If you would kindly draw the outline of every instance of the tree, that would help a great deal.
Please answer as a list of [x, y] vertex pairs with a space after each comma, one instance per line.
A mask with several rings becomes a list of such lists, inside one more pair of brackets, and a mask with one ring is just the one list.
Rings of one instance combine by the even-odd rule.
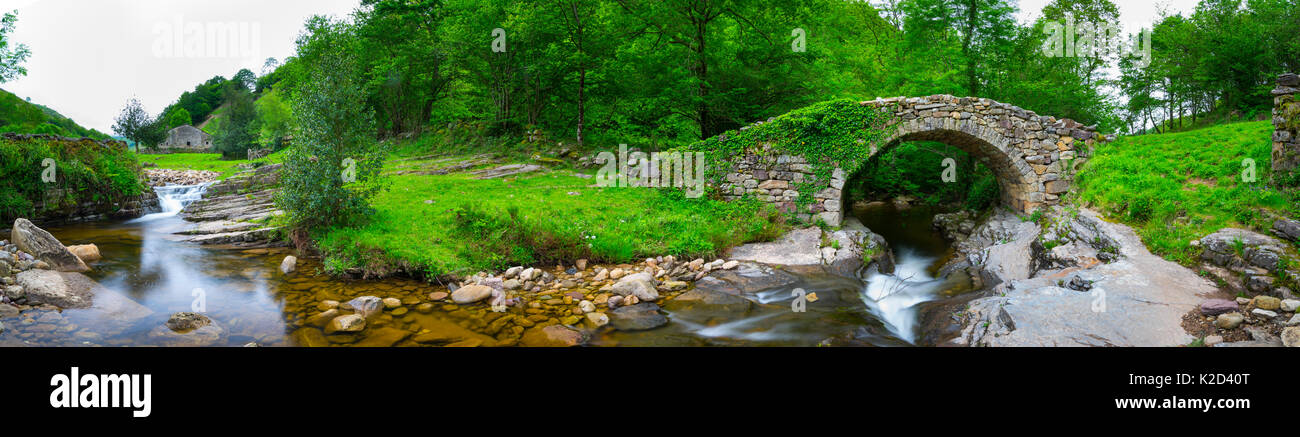
[[257, 120], [255, 124], [258, 128], [258, 135], [257, 142], [264, 146], [278, 150], [283, 146], [283, 140], [290, 132], [292, 115], [289, 105], [280, 96], [279, 92], [273, 91], [264, 95], [256, 101]]
[[247, 156], [247, 150], [252, 147], [256, 147], [257, 133], [254, 124], [257, 116], [253, 98], [250, 91], [238, 80], [232, 80], [226, 84], [226, 90], [224, 94], [226, 107], [213, 139], [214, 146], [226, 158], [238, 158], [242, 156]]
[[191, 124], [192, 118], [189, 112], [183, 108], [175, 108], [166, 117], [167, 122], [166, 125], [169, 130], [177, 127]]
[[150, 131], [155, 128], [154, 121], [137, 98], [131, 98], [116, 118], [113, 128], [115, 133], [136, 143], [138, 151], [143, 146], [153, 149], [157, 149], [158, 143], [149, 141], [152, 137]]
[[358, 46], [354, 27], [349, 23], [316, 16], [308, 21], [307, 29], [297, 42], [306, 78], [297, 84], [291, 100], [296, 129], [294, 145], [287, 149], [282, 185], [277, 201], [294, 227], [310, 232], [336, 225], [356, 224], [371, 213], [369, 200], [383, 188], [380, 177], [385, 151], [375, 139], [374, 115], [366, 105], [366, 94], [357, 56]]
[[4, 14], [0, 21], [0, 83], [8, 82], [20, 76], [26, 76], [27, 70], [22, 65], [30, 55], [30, 49], [24, 44], [18, 44], [11, 47], [10, 39], [5, 36], [13, 31], [17, 22], [16, 11]]

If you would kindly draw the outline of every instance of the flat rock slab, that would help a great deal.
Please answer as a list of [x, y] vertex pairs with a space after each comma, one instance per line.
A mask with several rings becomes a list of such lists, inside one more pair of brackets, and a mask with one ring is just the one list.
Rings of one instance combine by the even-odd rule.
[[542, 169], [540, 165], [526, 164], [512, 164], [494, 168], [472, 172], [470, 173], [481, 179], [491, 179], [528, 173], [537, 171]]
[[757, 262], [766, 264], [787, 265], [820, 265], [824, 259], [820, 245], [821, 239], [821, 229], [814, 227], [792, 230], [774, 242], [748, 244], [733, 248], [727, 251], [725, 259]]
[[[1214, 285], [1190, 270], [1150, 253], [1130, 227], [1102, 221], [1094, 211], [1082, 210], [1081, 214], [1088, 219], [1097, 221], [1102, 231], [1115, 239], [1123, 256], [1120, 260], [1084, 270], [1072, 269], [1047, 272], [1031, 279], [1015, 280], [1000, 285], [993, 290], [1005, 294], [973, 300], [969, 309], [973, 317], [956, 343], [989, 346], [1176, 346], [1190, 343], [1194, 338], [1181, 328], [1182, 316], [1198, 308], [1201, 301], [1217, 292]], [[1057, 286], [1069, 282], [1074, 274], [1093, 282], [1090, 290], [1077, 291]]]

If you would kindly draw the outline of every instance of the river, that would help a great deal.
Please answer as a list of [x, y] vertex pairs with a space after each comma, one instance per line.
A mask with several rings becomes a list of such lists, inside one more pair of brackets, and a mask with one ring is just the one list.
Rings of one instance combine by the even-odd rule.
[[[377, 281], [336, 280], [319, 273], [320, 264], [311, 260], [299, 260], [298, 273], [283, 276], [277, 267], [289, 249], [243, 249], [201, 246], [181, 241], [175, 233], [190, 225], [176, 215], [185, 204], [200, 197], [205, 186], [157, 188], [164, 211], [128, 221], [74, 224], [47, 229], [68, 245], [95, 243], [104, 257], [88, 275], [103, 286], [95, 302], [119, 303], [110, 312], [102, 309], [52, 311], [28, 310], [17, 320], [5, 322], [11, 329], [0, 337], [0, 345], [69, 346], [232, 346], [413, 345], [419, 336], [468, 345], [509, 345], [487, 327], [494, 316], [484, 305], [462, 306], [430, 301], [429, 294], [446, 288], [411, 279], [393, 278]], [[961, 291], [961, 280], [936, 280], [933, 272], [952, 249], [930, 225], [934, 211], [920, 207], [902, 211], [880, 203], [853, 213], [869, 228], [885, 237], [895, 252], [898, 270], [891, 275], [862, 271], [858, 277], [836, 276], [813, 269], [767, 269], [791, 278], [780, 285], [752, 293], [742, 311], [663, 304], [671, 323], [649, 331], [624, 332], [605, 327], [594, 334], [589, 344], [596, 346], [787, 346], [846, 345], [908, 346], [916, 339], [916, 304]], [[402, 300], [407, 309], [385, 312], [359, 333], [323, 335], [311, 317], [321, 312], [323, 301], [343, 301], [366, 295]], [[222, 329], [219, 337], [181, 340], [159, 328], [172, 313], [195, 311], [210, 317]], [[796, 287], [819, 297], [802, 313], [790, 311]]]

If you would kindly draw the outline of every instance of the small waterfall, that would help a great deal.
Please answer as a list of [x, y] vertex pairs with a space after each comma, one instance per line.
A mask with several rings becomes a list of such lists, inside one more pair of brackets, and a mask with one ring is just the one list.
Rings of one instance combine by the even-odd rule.
[[867, 284], [863, 292], [863, 299], [871, 311], [884, 321], [895, 335], [910, 343], [914, 343], [918, 316], [915, 305], [934, 299], [944, 286], [944, 281], [931, 277], [927, 269], [936, 259], [922, 256], [909, 248], [899, 248], [894, 275], [874, 273], [866, 280]]
[[177, 216], [188, 204], [201, 199], [206, 190], [211, 184], [210, 182], [196, 185], [170, 185], [153, 188], [158, 197], [162, 211], [157, 213], [149, 214], [131, 221], [131, 223], [146, 222], [163, 218]]

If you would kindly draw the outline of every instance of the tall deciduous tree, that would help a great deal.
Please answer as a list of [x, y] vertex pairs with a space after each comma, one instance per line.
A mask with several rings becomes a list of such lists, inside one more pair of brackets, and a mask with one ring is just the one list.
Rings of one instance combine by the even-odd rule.
[[20, 76], [26, 75], [27, 71], [22, 65], [30, 55], [30, 49], [24, 44], [13, 44], [7, 35], [13, 32], [17, 21], [16, 11], [5, 13], [0, 20], [0, 83], [8, 82]]

